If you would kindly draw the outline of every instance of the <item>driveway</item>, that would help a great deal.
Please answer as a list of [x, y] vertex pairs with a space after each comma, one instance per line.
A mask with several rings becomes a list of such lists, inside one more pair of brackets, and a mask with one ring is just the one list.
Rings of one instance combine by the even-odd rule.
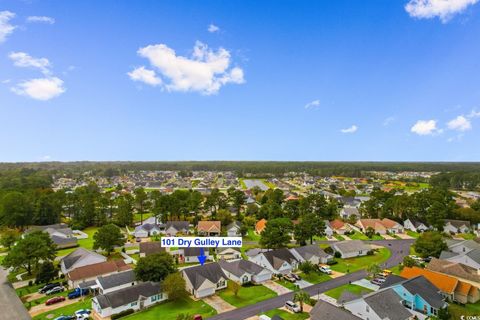
[[291, 292], [291, 290], [277, 283], [272, 280], [269, 280], [261, 284], [273, 291], [279, 295], [285, 294]]
[[216, 295], [214, 295], [201, 299], [217, 311], [217, 313], [221, 313], [233, 310], [235, 309], [235, 307], [231, 305], [220, 297]]
[[312, 285], [313, 284], [304, 280], [299, 280], [295, 282], [296, 286], [297, 284], [301, 290], [302, 289], [306, 287], [308, 287]]
[[7, 272], [4, 268], [0, 268], [0, 308], [1, 312], [0, 319], [13, 319], [17, 320], [31, 319], [31, 318], [26, 309], [10, 284], [7, 279]]
[[31, 307], [29, 311], [30, 315], [33, 317], [40, 314], [53, 310], [72, 304], [76, 303], [76, 302], [80, 301], [80, 297], [76, 299], [66, 299], [65, 301], [61, 302], [48, 306], [44, 304], [41, 304]]
[[382, 237], [386, 240], [394, 240], [395, 238], [389, 235], [385, 234], [383, 234]]
[[365, 288], [366, 288], [370, 290], [375, 291], [379, 290], [379, 286], [371, 283], [369, 280], [365, 279], [360, 279], [362, 280], [355, 281], [351, 283]]
[[398, 233], [396, 234], [399, 238], [404, 239], [414, 239], [414, 238], [405, 233]]

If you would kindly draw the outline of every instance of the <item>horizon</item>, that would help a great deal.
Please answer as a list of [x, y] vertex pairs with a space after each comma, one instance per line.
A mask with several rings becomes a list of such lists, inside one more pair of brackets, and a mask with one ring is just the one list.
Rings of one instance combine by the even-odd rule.
[[239, 161], [324, 162], [475, 162], [480, 160], [479, 128], [480, 124], [480, 63], [480, 42], [476, 41], [480, 32], [480, 7], [477, 0], [461, 0], [444, 7], [431, 0], [414, 0], [354, 2], [344, 0], [315, 2], [241, 1], [228, 2], [150, 1], [137, 2], [115, 1], [6, 1], [0, 5], [0, 115], [3, 120], [0, 163], [71, 162]]

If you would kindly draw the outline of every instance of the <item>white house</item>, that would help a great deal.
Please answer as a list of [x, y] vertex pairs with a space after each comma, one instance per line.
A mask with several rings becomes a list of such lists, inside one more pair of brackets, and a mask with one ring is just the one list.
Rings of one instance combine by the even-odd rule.
[[184, 248], [179, 248], [178, 252], [180, 255], [180, 260], [184, 262], [185, 263], [190, 263], [199, 262], [198, 258], [201, 254], [202, 248], [204, 256], [206, 256], [206, 260], [213, 260], [213, 255], [212, 257], [209, 253], [209, 248], [191, 247], [186, 247]]
[[240, 284], [244, 284], [251, 283], [259, 284], [269, 280], [272, 278], [272, 273], [271, 271], [256, 264], [250, 261], [244, 260], [237, 260], [232, 262], [220, 261], [219, 264], [223, 271], [228, 278], [229, 279], [236, 282]]
[[160, 235], [161, 231], [161, 227], [155, 224], [144, 224], [139, 226], [135, 227], [134, 236], [137, 238], [146, 238], [151, 236]]
[[242, 226], [241, 222], [235, 221], [226, 226], [227, 236], [231, 237], [240, 236], [241, 236], [240, 229]]
[[303, 262], [308, 261], [315, 265], [320, 263], [324, 264], [329, 261], [333, 260], [333, 256], [328, 254], [322, 249], [317, 245], [310, 245], [306, 246], [298, 247], [290, 249], [291, 252], [299, 262]]
[[328, 220], [324, 220], [325, 225], [325, 229], [324, 231], [326, 236], [330, 237], [333, 236], [334, 231], [332, 227], [330, 226], [330, 222]]
[[222, 248], [217, 248], [217, 260], [230, 260], [241, 259], [241, 253], [239, 249], [237, 248], [228, 248], [224, 247]]
[[104, 294], [112, 292], [132, 286], [138, 284], [135, 278], [135, 274], [133, 270], [129, 270], [127, 271], [111, 274], [107, 276], [100, 276], [96, 279], [96, 283], [100, 294]]
[[410, 219], [406, 219], [404, 222], [404, 228], [411, 231], [416, 232], [423, 232], [429, 230], [429, 228], [425, 223], [418, 221]]
[[107, 261], [106, 257], [95, 252], [86, 249], [81, 247], [80, 247], [60, 260], [60, 267], [63, 274], [67, 274], [77, 268], [98, 263]]
[[269, 270], [275, 274], [287, 274], [298, 268], [299, 262], [291, 252], [285, 248], [269, 251], [261, 252], [256, 255], [248, 258], [249, 260]]
[[141, 310], [167, 299], [167, 295], [161, 292], [160, 284], [152, 282], [146, 282], [104, 294], [96, 295], [92, 300], [92, 308], [100, 317], [105, 318], [129, 309], [132, 309], [136, 311]]
[[444, 232], [451, 233], [451, 234], [466, 233], [470, 232], [471, 228], [471, 225], [469, 221], [457, 220], [446, 220], [448, 219], [444, 220], [445, 225], [444, 228]]
[[196, 298], [201, 298], [213, 295], [218, 290], [226, 288], [228, 279], [227, 277], [218, 263], [217, 262], [186, 268], [181, 271], [186, 283], [186, 291], [193, 295]]
[[170, 236], [174, 236], [179, 233], [186, 234], [190, 233], [189, 232], [189, 222], [187, 221], [169, 221], [165, 223], [165, 234]]
[[350, 258], [354, 257], [367, 255], [368, 251], [371, 250], [371, 246], [366, 244], [360, 240], [349, 240], [347, 241], [343, 241], [337, 242], [331, 245], [333, 250], [340, 253], [342, 258]]

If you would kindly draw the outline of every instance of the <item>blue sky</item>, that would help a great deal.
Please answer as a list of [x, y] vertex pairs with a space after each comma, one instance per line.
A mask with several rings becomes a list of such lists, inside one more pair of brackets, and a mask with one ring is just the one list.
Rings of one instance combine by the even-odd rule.
[[480, 161], [480, 5], [477, 0], [251, 1], [2, 1], [0, 8], [0, 161], [147, 160], [287, 160]]

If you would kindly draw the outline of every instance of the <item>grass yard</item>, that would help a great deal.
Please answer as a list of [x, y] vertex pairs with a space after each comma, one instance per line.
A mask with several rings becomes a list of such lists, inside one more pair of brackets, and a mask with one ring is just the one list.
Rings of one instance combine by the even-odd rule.
[[389, 268], [390, 272], [391, 270], [393, 274], [398, 275], [401, 273], [401, 265], [399, 265], [401, 264], [397, 265], [391, 268]]
[[338, 299], [345, 290], [355, 294], [359, 295], [363, 293], [367, 293], [373, 291], [368, 289], [361, 286], [351, 284], [347, 284], [342, 286], [341, 286], [325, 292], [325, 294], [335, 299]]
[[76, 311], [80, 309], [91, 309], [91, 298], [85, 298], [83, 301], [79, 301], [79, 302], [56, 309], [53, 310], [33, 317], [33, 320], [46, 319], [50, 319], [48, 320], [54, 319], [62, 315], [73, 315], [75, 311]]
[[[78, 242], [78, 246], [92, 251], [94, 242], [93, 235], [97, 232], [98, 228], [99, 227], [88, 227], [87, 229], [81, 230], [88, 235], [88, 238], [84, 239], [79, 239]], [[58, 257], [67, 255], [77, 249], [76, 246], [75, 248], [71, 248], [63, 249], [57, 251], [57, 255]]]
[[[141, 220], [141, 215], [137, 213], [135, 213], [134, 216], [134, 223], [140, 222], [142, 219]], [[144, 221], [148, 218], [150, 218], [153, 214], [150, 212], [148, 212], [143, 214], [143, 221]]]
[[159, 319], [166, 320], [176, 320], [179, 314], [187, 314], [192, 316], [199, 314], [205, 319], [216, 314], [215, 310], [207, 304], [200, 300], [199, 301], [195, 301], [189, 298], [186, 298], [181, 300], [175, 301], [170, 301], [163, 303], [161, 303], [156, 306], [149, 308], [144, 311], [133, 314], [121, 319], [128, 319], [155, 320]]
[[232, 284], [230, 281], [227, 288], [217, 293], [221, 298], [236, 307], [242, 307], [260, 302], [261, 301], [272, 298], [277, 296], [277, 294], [271, 290], [261, 285], [255, 285], [241, 286], [236, 297], [232, 289]]
[[302, 279], [313, 284], [315, 284], [327, 281], [331, 279], [332, 278], [328, 275], [324, 273], [318, 272], [313, 271], [308, 274], [303, 273], [303, 272], [299, 274]]
[[384, 238], [380, 235], [374, 234], [371, 239], [370, 237], [369, 240], [384, 240]]
[[299, 288], [294, 283], [287, 281], [283, 279], [281, 280], [275, 280], [275, 282], [293, 291], [295, 291]]
[[335, 259], [339, 262], [336, 264], [331, 266], [332, 270], [344, 273], [357, 271], [361, 269], [364, 269], [371, 265], [375, 263], [380, 265], [386, 261], [390, 257], [391, 253], [388, 249], [384, 248], [380, 248], [376, 254], [369, 256], [370, 255], [353, 258], [343, 259]]
[[473, 234], [469, 233], [461, 233], [457, 235], [457, 236], [462, 238], [466, 240], [472, 240], [476, 238], [477, 237]]
[[480, 315], [480, 302], [478, 302], [474, 304], [467, 304], [463, 306], [458, 304], [453, 303], [449, 303], [449, 307], [448, 307], [453, 319], [462, 319], [461, 315], [462, 316], [476, 316]]
[[260, 235], [256, 234], [253, 229], [251, 229], [249, 228], [247, 233], [243, 239], [246, 241], [259, 241], [260, 239]]
[[341, 235], [335, 234], [334, 237], [335, 238], [340, 241], [342, 241], [346, 239]]
[[421, 235], [420, 234], [416, 232], [409, 230], [407, 230], [406, 233], [408, 235], [411, 237], [416, 239], [417, 238]]
[[279, 309], [274, 309], [262, 314], [268, 315], [266, 316], [272, 317], [276, 315], [280, 316], [282, 319], [287, 320], [304, 320], [309, 318], [310, 314], [305, 312], [301, 313], [295, 313], [295, 314]]
[[370, 240], [366, 235], [360, 232], [356, 231], [355, 232], [355, 233], [351, 235], [348, 236], [353, 240]]

